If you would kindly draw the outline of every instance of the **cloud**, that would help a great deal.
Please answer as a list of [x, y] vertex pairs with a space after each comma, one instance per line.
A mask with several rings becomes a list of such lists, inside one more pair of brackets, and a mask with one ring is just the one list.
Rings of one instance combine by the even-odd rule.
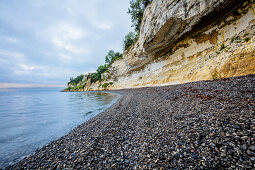
[[64, 62], [69, 62], [69, 59], [70, 61], [73, 57], [73, 56], [65, 54], [61, 54], [61, 52], [59, 55]]
[[96, 70], [98, 66], [104, 64], [104, 60], [105, 56], [109, 50], [122, 50], [122, 40], [126, 33], [130, 32], [130, 17], [126, 12], [129, 5], [129, 0], [120, 1], [116, 0], [103, 1], [101, 0], [53, 0], [34, 0], [36, 1], [26, 0], [22, 1], [14, 0], [14, 2], [6, 1], [0, 1], [0, 23], [1, 27], [0, 32], [0, 82], [9, 82], [30, 83], [39, 84], [43, 82], [50, 84], [54, 82], [66, 84], [70, 77], [74, 77], [80, 74], [84, 74], [92, 70]]
[[1, 57], [5, 57], [5, 58], [9, 57], [13, 59], [23, 59], [24, 58], [24, 54], [20, 52], [12, 51], [4, 50], [0, 49], [0, 55]]
[[112, 28], [112, 24], [110, 23], [100, 23], [98, 26], [100, 29], [109, 30]]
[[58, 34], [61, 34], [64, 40], [76, 40], [81, 39], [84, 35], [85, 34], [83, 30], [81, 28], [77, 27], [67, 24], [59, 24], [58, 28], [57, 32], [58, 30]]
[[55, 24], [50, 27], [46, 33], [47, 34], [49, 34], [54, 37], [60, 39], [67, 41], [70, 40], [77, 40], [81, 39], [86, 35], [85, 31], [77, 26], [72, 25], [71, 23], [65, 22], [62, 22]]
[[21, 64], [19, 65], [23, 70], [27, 71], [31, 71], [36, 69], [35, 68], [34, 66], [29, 66], [25, 64]]
[[17, 43], [18, 41], [19, 40], [13, 37], [4, 36], [0, 36], [0, 41], [4, 41], [10, 43]]
[[69, 42], [60, 38], [53, 38], [52, 42], [54, 45], [55, 46], [59, 48], [60, 49], [65, 50], [72, 53], [77, 54], [81, 54], [85, 52], [84, 50], [80, 48], [73, 45]]
[[31, 66], [26, 64], [20, 63], [22, 64], [18, 64], [14, 69], [14, 73], [17, 75], [25, 75], [30, 74], [34, 72], [36, 69], [38, 72], [38, 68], [43, 68], [41, 67]]
[[62, 54], [58, 54], [61, 56], [64, 56], [64, 58], [70, 58], [65, 54], [62, 53], [66, 52], [69, 52], [75, 54], [82, 54], [89, 53], [89, 50], [80, 47], [79, 42], [83, 39], [86, 34], [85, 31], [78, 27], [67, 23], [60, 23], [55, 25], [51, 28], [50, 29], [48, 34], [50, 34], [52, 38], [52, 43]]

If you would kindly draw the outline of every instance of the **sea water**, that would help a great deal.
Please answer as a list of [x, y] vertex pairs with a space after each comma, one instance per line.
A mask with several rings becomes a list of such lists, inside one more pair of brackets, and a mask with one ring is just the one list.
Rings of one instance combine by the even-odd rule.
[[93, 92], [59, 92], [59, 89], [55, 88], [16, 88], [11, 89], [0, 89], [0, 168], [3, 168], [19, 160], [32, 153], [37, 149], [66, 134], [78, 125], [88, 120], [104, 110], [117, 100], [118, 95], [113, 93]]

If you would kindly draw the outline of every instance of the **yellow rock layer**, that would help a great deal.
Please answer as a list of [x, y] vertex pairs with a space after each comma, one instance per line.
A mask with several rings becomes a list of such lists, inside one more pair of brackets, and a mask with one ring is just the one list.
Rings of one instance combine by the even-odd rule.
[[204, 80], [208, 80], [238, 76], [250, 74], [255, 74], [255, 13], [254, 6], [252, 6], [247, 13], [237, 19], [234, 17], [230, 16], [227, 25], [224, 21], [218, 25], [211, 28], [195, 37], [189, 38], [177, 43], [173, 53], [164, 56], [156, 59], [141, 69], [133, 71], [131, 74], [125, 75], [118, 77], [118, 81], [115, 81], [113, 86], [108, 89], [115, 89], [130, 88], [150, 86], [158, 86], [176, 84], [197, 81]]

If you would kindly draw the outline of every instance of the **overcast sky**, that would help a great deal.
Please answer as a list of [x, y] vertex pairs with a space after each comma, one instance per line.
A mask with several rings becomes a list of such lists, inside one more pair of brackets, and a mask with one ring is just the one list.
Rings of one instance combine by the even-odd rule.
[[129, 0], [0, 0], [0, 83], [27, 84], [62, 85], [65, 85], [71, 76], [72, 77], [89, 72], [95, 71], [98, 66], [104, 64], [104, 59], [109, 50], [119, 51], [122, 52], [122, 42], [125, 35], [132, 30], [131, 25], [130, 17], [127, 11], [129, 4]]

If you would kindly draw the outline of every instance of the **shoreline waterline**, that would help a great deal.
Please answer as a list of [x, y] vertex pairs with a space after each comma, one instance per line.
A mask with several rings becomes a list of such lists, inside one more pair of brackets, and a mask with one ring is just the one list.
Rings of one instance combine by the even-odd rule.
[[9, 165], [16, 163], [25, 157], [32, 154], [37, 150], [49, 143], [60, 138], [68, 133], [79, 125], [87, 121], [98, 114], [99, 114], [109, 107], [118, 100], [119, 96], [118, 94], [99, 92], [82, 92], [74, 94], [65, 94], [61, 93], [55, 88], [17, 88], [13, 89], [2, 89], [0, 92], [0, 102], [1, 100], [0, 109], [1, 114], [0, 127], [0, 168], [3, 168]]
[[[243, 154], [247, 156], [247, 160], [238, 165], [233, 165], [237, 167], [241, 166], [248, 167], [253, 163], [254, 135], [249, 132], [254, 130], [255, 115], [253, 114], [255, 110], [255, 102], [253, 97], [255, 94], [255, 75], [249, 75], [245, 76], [218, 80], [189, 83], [180, 85], [122, 90], [115, 90], [123, 95], [113, 105], [88, 121], [78, 126], [66, 135], [44, 147], [39, 150], [34, 154], [7, 168], [8, 169], [17, 168], [34, 169], [41, 168], [45, 169], [64, 168], [136, 168], [141, 169], [162, 167], [163, 168], [212, 168], [229, 167], [233, 166], [231, 162], [241, 158], [233, 156], [229, 159], [228, 155], [235, 155], [236, 149]], [[246, 141], [240, 140], [241, 136], [247, 136]], [[247, 152], [241, 148], [245, 145], [250, 152]], [[251, 143], [245, 143], [247, 140]]]

